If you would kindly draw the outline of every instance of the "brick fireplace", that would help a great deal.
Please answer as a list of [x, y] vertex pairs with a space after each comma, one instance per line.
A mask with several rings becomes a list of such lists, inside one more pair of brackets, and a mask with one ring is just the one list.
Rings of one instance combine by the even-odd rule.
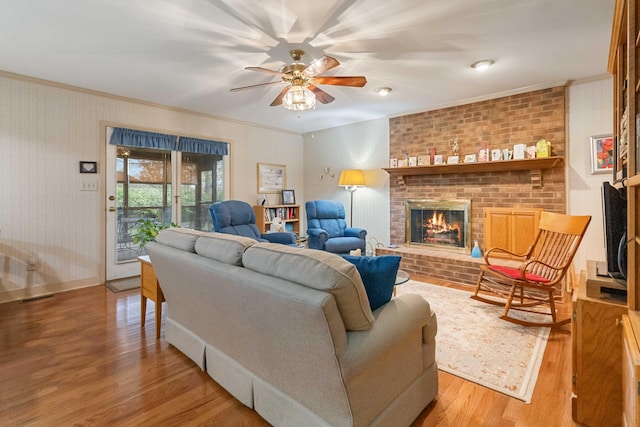
[[[406, 201], [433, 199], [470, 199], [470, 241], [478, 240], [483, 251], [483, 212], [485, 207], [541, 208], [553, 212], [566, 213], [565, 170], [561, 167], [541, 170], [541, 185], [532, 185], [532, 173], [527, 170], [520, 170], [424, 175], [390, 176], [390, 229], [391, 243], [399, 246], [395, 249], [381, 248], [378, 253], [397, 253], [403, 256], [401, 267], [414, 275], [446, 279], [474, 285], [478, 270], [478, 259], [471, 258], [467, 253], [458, 253], [406, 244]], [[490, 149], [513, 148], [514, 143], [531, 145], [543, 138], [551, 142], [553, 156], [565, 156], [565, 87], [561, 86], [438, 110], [394, 118], [390, 118], [390, 158], [400, 159], [406, 156], [429, 156], [432, 151], [445, 157], [452, 154], [452, 142], [457, 138], [460, 158], [477, 152], [486, 146]]]

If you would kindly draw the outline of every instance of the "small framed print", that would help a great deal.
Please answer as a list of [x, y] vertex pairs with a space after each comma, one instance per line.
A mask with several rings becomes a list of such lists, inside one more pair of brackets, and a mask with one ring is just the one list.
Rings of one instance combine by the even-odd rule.
[[491, 151], [491, 160], [493, 161], [497, 161], [501, 160], [502, 156], [501, 150], [499, 149], [494, 149], [492, 150]]
[[97, 162], [93, 161], [80, 161], [79, 164], [79, 172], [82, 173], [89, 173], [94, 174], [98, 173]]
[[289, 204], [295, 204], [295, 194], [294, 190], [282, 190], [282, 203], [286, 205]]
[[389, 162], [389, 166], [390, 168], [394, 168], [398, 167], [398, 160], [395, 158], [391, 158]]
[[476, 163], [476, 154], [466, 154], [464, 158], [464, 163]]
[[526, 145], [527, 144], [515, 144], [513, 150], [513, 158], [514, 160], [518, 160], [525, 159]]
[[458, 164], [459, 162], [459, 156], [448, 156], [447, 160], [447, 164]]
[[443, 164], [443, 155], [434, 155], [434, 165], [439, 165]]
[[428, 157], [418, 156], [417, 159], [417, 164], [418, 166], [422, 166], [424, 165], [424, 161], [426, 158], [427, 162], [427, 165], [429, 160]]
[[609, 135], [590, 136], [591, 144], [591, 174], [608, 173], [612, 173], [613, 167], [613, 137]]
[[409, 166], [413, 166], [412, 167], [417, 165], [417, 157], [409, 157]]

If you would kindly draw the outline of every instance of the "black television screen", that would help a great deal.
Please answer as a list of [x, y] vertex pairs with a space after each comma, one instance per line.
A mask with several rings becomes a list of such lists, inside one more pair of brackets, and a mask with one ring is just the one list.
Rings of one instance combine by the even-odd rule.
[[618, 190], [607, 182], [603, 182], [602, 191], [603, 213], [604, 225], [606, 257], [608, 273], [611, 277], [621, 279], [626, 279], [626, 239], [627, 217], [627, 205], [626, 196], [623, 190]]

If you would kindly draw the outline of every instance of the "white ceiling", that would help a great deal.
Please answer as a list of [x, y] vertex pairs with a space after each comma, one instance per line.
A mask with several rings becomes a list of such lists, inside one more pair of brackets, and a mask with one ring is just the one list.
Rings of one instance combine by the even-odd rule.
[[[383, 117], [428, 110], [504, 93], [544, 87], [606, 74], [614, 0], [187, 0], [0, 0], [0, 70], [6, 71], [218, 116], [303, 133]], [[368, 82], [362, 89], [324, 85], [320, 87], [337, 99], [302, 114], [269, 105], [282, 89], [278, 84], [230, 94], [229, 88], [273, 81], [279, 77], [243, 69], [251, 65], [277, 70], [291, 60], [288, 51], [299, 47], [307, 52], [302, 61], [307, 63], [323, 54], [335, 57], [342, 64], [325, 75], [366, 75]], [[473, 61], [492, 57], [497, 63], [489, 70], [479, 74], [469, 66]], [[386, 98], [379, 97], [373, 90], [383, 85], [394, 89]]]

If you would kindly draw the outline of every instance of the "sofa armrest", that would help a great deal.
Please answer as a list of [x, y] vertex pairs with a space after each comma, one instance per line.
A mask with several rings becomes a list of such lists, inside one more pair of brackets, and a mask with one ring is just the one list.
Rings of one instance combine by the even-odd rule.
[[420, 348], [424, 345], [434, 341], [437, 330], [437, 322], [435, 314], [431, 310], [429, 303], [419, 295], [411, 294], [405, 294], [393, 299], [373, 312], [375, 320], [373, 328], [367, 331], [348, 332], [348, 342], [346, 351], [340, 358], [347, 375], [352, 375], [347, 371], [363, 369], [375, 360], [393, 352], [394, 348], [405, 344], [411, 335], [416, 335], [420, 337], [411, 345]]
[[286, 244], [296, 244], [296, 237], [294, 233], [286, 232], [273, 232], [271, 233], [261, 234], [261, 237], [271, 243]]
[[367, 231], [366, 229], [353, 227], [349, 227], [344, 229], [344, 236], [347, 237], [356, 237], [362, 239], [366, 239]]

